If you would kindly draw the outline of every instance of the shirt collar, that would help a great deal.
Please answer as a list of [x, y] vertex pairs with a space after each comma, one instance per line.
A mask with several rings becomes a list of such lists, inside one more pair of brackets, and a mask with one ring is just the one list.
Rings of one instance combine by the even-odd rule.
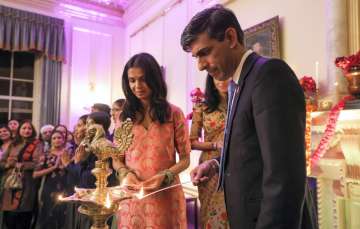
[[233, 76], [232, 75], [232, 80], [237, 84], [239, 81], [241, 72], [246, 59], [247, 59], [247, 58], [253, 51], [249, 49], [250, 50], [248, 50], [244, 53], [238, 66], [237, 67], [237, 68]]

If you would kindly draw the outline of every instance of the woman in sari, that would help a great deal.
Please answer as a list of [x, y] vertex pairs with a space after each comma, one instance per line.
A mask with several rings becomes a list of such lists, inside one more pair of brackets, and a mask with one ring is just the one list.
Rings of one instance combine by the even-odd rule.
[[[113, 162], [121, 180], [128, 188], [141, 189], [146, 193], [153, 192], [162, 188], [181, 183], [178, 174], [189, 166], [190, 143], [186, 121], [182, 111], [177, 107], [171, 104], [166, 100], [167, 88], [159, 65], [151, 54], [141, 53], [132, 57], [127, 63], [123, 72], [122, 85], [126, 100], [121, 117], [123, 121], [129, 118], [134, 122], [132, 132], [134, 136], [132, 144], [125, 154], [125, 161], [114, 158]], [[178, 229], [187, 228], [185, 199], [183, 189], [179, 186], [162, 191], [140, 200], [130, 200], [122, 202], [118, 214], [118, 228], [128, 228], [139, 229], [145, 228], [162, 229], [167, 228]], [[176, 163], [176, 152], [180, 158]]]

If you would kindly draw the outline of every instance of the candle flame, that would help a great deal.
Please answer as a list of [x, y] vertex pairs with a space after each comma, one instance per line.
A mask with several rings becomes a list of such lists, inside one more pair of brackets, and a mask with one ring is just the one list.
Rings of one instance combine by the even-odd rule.
[[61, 201], [63, 200], [63, 196], [61, 194], [58, 196], [58, 200]]
[[109, 193], [107, 193], [105, 204], [105, 207], [109, 209], [109, 207], [110, 209], [112, 204]]

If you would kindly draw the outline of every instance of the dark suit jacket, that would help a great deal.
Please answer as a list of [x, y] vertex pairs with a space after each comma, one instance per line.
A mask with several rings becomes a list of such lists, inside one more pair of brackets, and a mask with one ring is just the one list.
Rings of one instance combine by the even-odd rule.
[[219, 185], [224, 188], [226, 205], [231, 228], [250, 229], [256, 228], [277, 229], [296, 229], [300, 228], [305, 185], [305, 146], [304, 141], [305, 119], [305, 106], [304, 95], [296, 76], [286, 63], [278, 59], [267, 59], [252, 53], [245, 61], [238, 84], [238, 91], [235, 95], [232, 109], [228, 117], [225, 133], [224, 148], [221, 163]]

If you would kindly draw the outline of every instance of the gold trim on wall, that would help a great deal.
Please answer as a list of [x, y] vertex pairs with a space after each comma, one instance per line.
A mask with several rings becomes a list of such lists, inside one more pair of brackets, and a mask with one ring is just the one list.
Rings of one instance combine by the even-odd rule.
[[358, 0], [347, 0], [348, 21], [348, 25], [349, 37], [348, 36], [349, 42], [349, 54], [357, 53], [360, 49], [360, 1]]

